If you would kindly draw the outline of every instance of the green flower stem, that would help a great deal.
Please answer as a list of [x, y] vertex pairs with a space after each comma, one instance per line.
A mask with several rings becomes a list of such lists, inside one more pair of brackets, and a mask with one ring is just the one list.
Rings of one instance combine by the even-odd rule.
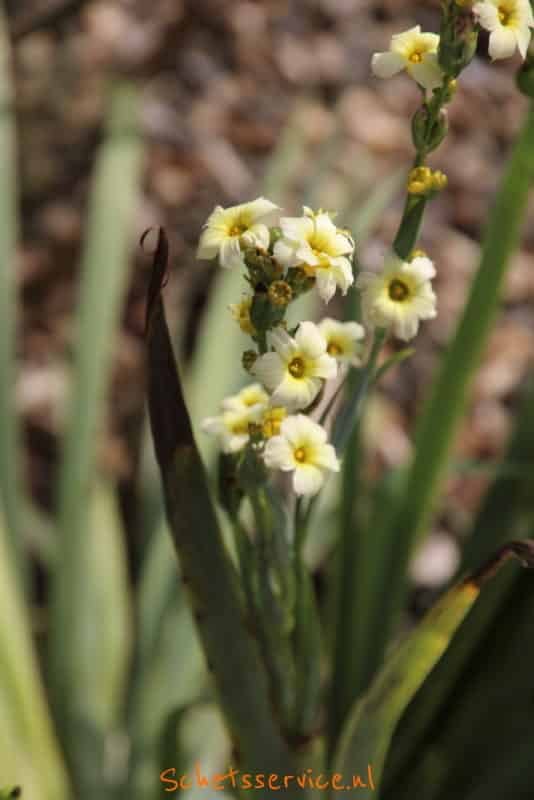
[[400, 225], [392, 247], [401, 260], [406, 260], [410, 255], [416, 244], [418, 239], [423, 217], [427, 202], [427, 198], [421, 195], [417, 196], [412, 195], [408, 195]]
[[[415, 456], [407, 475], [400, 505], [392, 521], [396, 531], [396, 549], [391, 554], [391, 577], [388, 594], [391, 617], [398, 607], [403, 590], [407, 563], [427, 524], [446, 471], [449, 451], [463, 412], [468, 388], [477, 367], [498, 309], [500, 291], [510, 258], [518, 244], [528, 198], [528, 192], [534, 176], [534, 104], [531, 104], [511, 157], [493, 208], [486, 234], [480, 266], [472, 285], [468, 301], [429, 397], [417, 428], [414, 448]], [[384, 626], [392, 621], [386, 616]]]
[[[425, 101], [421, 109], [415, 114], [412, 124], [414, 140], [418, 139], [420, 143], [416, 144], [416, 154], [413, 167], [423, 166], [428, 155], [440, 144], [446, 133], [446, 126], [442, 128], [441, 133], [437, 132], [440, 128], [440, 117], [444, 106], [450, 99], [449, 76], [445, 75], [442, 86], [435, 90], [430, 101]], [[408, 194], [398, 231], [392, 247], [399, 257], [404, 260], [408, 258], [416, 244], [428, 198], [424, 195], [412, 195]], [[415, 132], [418, 116], [426, 112], [426, 117], [418, 130], [418, 136]], [[445, 126], [445, 120], [441, 124]]]
[[[165, 235], [160, 231], [149, 295], [147, 318], [148, 382], [149, 413], [156, 454], [162, 477], [169, 526], [182, 567], [184, 579], [190, 590], [195, 619], [240, 765], [247, 771], [264, 773], [295, 774], [292, 754], [273, 713], [266, 674], [261, 662], [256, 644], [246, 625], [239, 590], [224, 545], [209, 491], [205, 471], [196, 446], [173, 353], [161, 297], [161, 288], [168, 261], [168, 247]], [[290, 796], [282, 790], [280, 796]]]
[[16, 137], [10, 62], [11, 53], [3, 2], [0, 6], [0, 168], [2, 176], [2, 189], [0, 193], [0, 429], [0, 497], [3, 501], [10, 544], [9, 558], [14, 558], [22, 574], [25, 574], [21, 533], [21, 491], [19, 471], [18, 444], [19, 435], [14, 403], [15, 367], [14, 361], [16, 289], [15, 283], [17, 227], [17, 176]]
[[295, 671], [290, 639], [290, 632], [293, 625], [293, 607], [292, 592], [288, 592], [284, 585], [286, 576], [283, 575], [274, 539], [281, 532], [277, 528], [279, 521], [272, 513], [271, 500], [263, 489], [251, 492], [250, 497], [256, 523], [256, 541], [258, 573], [259, 637], [264, 661], [269, 674], [274, 703], [285, 730], [291, 730], [295, 704]]

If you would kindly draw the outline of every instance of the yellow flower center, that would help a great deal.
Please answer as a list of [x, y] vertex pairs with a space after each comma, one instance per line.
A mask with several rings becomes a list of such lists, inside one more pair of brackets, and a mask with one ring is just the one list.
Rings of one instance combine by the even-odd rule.
[[276, 436], [280, 433], [281, 423], [286, 416], [285, 408], [279, 407], [281, 408], [274, 408], [265, 415], [263, 422], [263, 434], [265, 438], [269, 438]]
[[305, 364], [304, 360], [300, 357], [294, 357], [288, 366], [288, 370], [293, 377], [299, 379], [303, 377], [305, 372]]
[[417, 50], [415, 50], [410, 54], [409, 59], [409, 61], [416, 64], [421, 63], [423, 59], [423, 55], [421, 51]]
[[410, 295], [410, 290], [408, 286], [402, 281], [398, 279], [391, 280], [391, 282], [388, 289], [388, 293], [391, 300], [398, 302], [402, 302], [406, 300]]
[[306, 460], [307, 455], [306, 452], [305, 448], [301, 447], [298, 447], [294, 452], [294, 457], [296, 461], [300, 463], [304, 463]]
[[330, 341], [327, 347], [328, 354], [334, 357], [338, 356], [343, 354], [343, 348], [339, 344], [334, 341]]
[[231, 432], [236, 435], [243, 435], [249, 433], [249, 426], [248, 422], [235, 422], [231, 427]]
[[229, 236], [236, 237], [240, 236], [247, 230], [247, 226], [241, 223], [235, 223], [229, 230]]
[[503, 6], [498, 6], [498, 12], [499, 20], [503, 26], [507, 26], [510, 24], [512, 13], [507, 9]]

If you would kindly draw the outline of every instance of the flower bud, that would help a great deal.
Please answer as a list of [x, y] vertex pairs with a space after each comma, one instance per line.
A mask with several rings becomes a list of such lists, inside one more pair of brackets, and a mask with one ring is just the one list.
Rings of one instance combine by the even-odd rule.
[[423, 257], [426, 258], [428, 257], [426, 252], [423, 250], [419, 248], [417, 248], [412, 251], [408, 259], [410, 262], [417, 258]]
[[248, 372], [250, 372], [252, 368], [258, 357], [258, 354], [253, 350], [250, 349], [243, 352], [242, 359], [242, 365], [244, 369]]
[[280, 280], [274, 282], [269, 286], [268, 295], [270, 302], [274, 305], [284, 307], [290, 303], [293, 297], [293, 292], [290, 285], [284, 281]]
[[432, 180], [432, 189], [435, 191], [441, 191], [446, 188], [448, 182], [448, 178], [443, 172], [439, 171], [435, 171], [432, 175], [431, 182]]
[[447, 134], [448, 128], [448, 119], [445, 111], [441, 110], [437, 119], [431, 125], [429, 112], [426, 107], [422, 107], [417, 111], [412, 120], [412, 137], [416, 151], [428, 153], [436, 149], [441, 143]]
[[431, 185], [432, 173], [431, 168], [424, 166], [420, 166], [411, 170], [408, 177], [407, 190], [409, 194], [418, 195], [426, 194]]
[[440, 42], [438, 52], [438, 62], [443, 71], [454, 78], [470, 63], [476, 51], [478, 35], [475, 29], [475, 21], [470, 9], [464, 3], [452, 2], [443, 14], [440, 32]]
[[412, 195], [426, 196], [442, 190], [446, 187], [448, 180], [445, 174], [440, 171], [432, 171], [428, 166], [421, 166], [413, 169], [409, 174], [407, 188], [408, 193]]
[[280, 323], [285, 313], [285, 305], [273, 305], [271, 301], [266, 287], [263, 287], [261, 291], [257, 289], [254, 296], [250, 312], [251, 321], [256, 331], [265, 332]]

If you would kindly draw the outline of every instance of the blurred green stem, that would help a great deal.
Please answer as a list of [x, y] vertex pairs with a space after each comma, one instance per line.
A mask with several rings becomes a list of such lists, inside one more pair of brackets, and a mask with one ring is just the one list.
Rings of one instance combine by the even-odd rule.
[[413, 461], [407, 474], [400, 502], [391, 522], [395, 527], [394, 548], [390, 554], [390, 579], [388, 583], [388, 598], [389, 612], [382, 621], [385, 626], [390, 625], [400, 605], [404, 587], [407, 564], [427, 524], [447, 466], [447, 457], [463, 412], [467, 390], [476, 370], [498, 309], [500, 290], [509, 260], [518, 244], [528, 198], [528, 193], [534, 174], [534, 106], [531, 104], [513, 151], [492, 211], [486, 233], [480, 266], [474, 278], [466, 306], [423, 411], [416, 432]]
[[17, 164], [15, 137], [15, 125], [11, 79], [11, 54], [3, 2], [0, 6], [0, 172], [2, 176], [2, 187], [0, 193], [0, 414], [0, 496], [3, 500], [10, 546], [10, 554], [24, 573], [21, 528], [19, 470], [19, 440], [14, 398], [15, 376], [15, 327], [16, 289], [15, 285], [16, 263], [16, 244], [18, 233], [18, 209]]

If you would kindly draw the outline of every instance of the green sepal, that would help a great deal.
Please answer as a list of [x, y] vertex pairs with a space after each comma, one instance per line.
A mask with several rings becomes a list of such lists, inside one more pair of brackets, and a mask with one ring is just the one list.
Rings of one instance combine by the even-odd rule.
[[276, 306], [271, 303], [269, 299], [266, 291], [255, 291], [250, 311], [250, 315], [251, 321], [256, 330], [263, 332], [269, 330], [279, 324], [283, 319], [285, 314], [286, 308], [282, 306]]
[[442, 110], [439, 114], [437, 119], [431, 122], [431, 115], [427, 107], [425, 105], [417, 111], [412, 120], [412, 137], [414, 145], [417, 151], [425, 152], [427, 154], [438, 148], [447, 134], [448, 130], [448, 121], [446, 112]]

